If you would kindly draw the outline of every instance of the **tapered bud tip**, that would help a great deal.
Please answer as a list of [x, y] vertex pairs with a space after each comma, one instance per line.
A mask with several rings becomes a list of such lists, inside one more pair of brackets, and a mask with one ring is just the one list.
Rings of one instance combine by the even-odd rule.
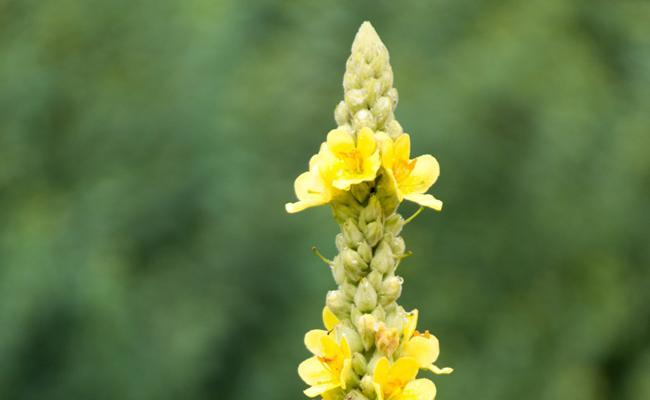
[[383, 44], [376, 31], [372, 25], [369, 21], [364, 21], [361, 25], [354, 39], [352, 48], [354, 49], [361, 46], [369, 46], [367, 45], [375, 46], [379, 45], [383, 47]]

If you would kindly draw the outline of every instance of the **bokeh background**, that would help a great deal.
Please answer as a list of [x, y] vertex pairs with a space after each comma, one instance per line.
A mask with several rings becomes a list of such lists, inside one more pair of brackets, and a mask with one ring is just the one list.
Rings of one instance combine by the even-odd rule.
[[451, 376], [436, 378], [440, 399], [648, 400], [650, 394], [650, 3], [642, 0], [614, 1], [550, 0], [477, 2], [466, 0], [348, 2], [162, 0], [0, 0], [0, 399], [20, 399], [301, 399], [303, 387], [295, 366], [308, 355], [301, 341], [306, 330], [319, 327], [325, 292], [335, 286], [327, 269], [309, 250], [313, 244], [332, 256], [337, 228], [326, 206], [289, 217], [282, 206], [293, 199], [292, 184], [333, 124], [333, 109], [342, 96], [342, 75], [354, 33], [363, 20], [371, 20], [389, 48], [401, 101], [396, 116], [414, 140], [415, 153], [434, 153], [443, 171], [432, 192], [446, 203], [442, 213], [425, 212], [403, 234], [414, 255], [400, 266], [406, 282], [401, 304], [421, 309], [421, 324], [441, 338], [441, 365], [457, 369]]

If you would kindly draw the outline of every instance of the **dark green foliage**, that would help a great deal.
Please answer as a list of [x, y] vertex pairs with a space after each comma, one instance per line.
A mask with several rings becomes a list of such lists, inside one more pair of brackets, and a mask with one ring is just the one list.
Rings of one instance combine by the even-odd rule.
[[436, 380], [440, 400], [650, 399], [650, 113], [650, 4], [644, 1], [511, 1], [355, 2], [187, 1], [0, 0], [0, 399], [147, 399], [299, 399], [303, 386], [296, 373], [296, 365], [308, 355], [301, 341], [306, 330], [319, 327], [325, 291], [334, 287], [329, 271], [309, 251], [315, 243], [327, 257], [334, 254], [334, 236], [338, 229], [326, 207], [286, 216], [283, 203], [293, 200], [292, 183], [334, 123], [333, 110], [342, 95], [341, 79], [353, 36], [362, 20], [370, 19], [389, 49], [400, 101], [395, 115], [413, 140], [414, 154], [433, 153], [441, 163], [441, 177], [432, 192], [446, 203], [442, 213], [424, 212], [403, 235], [414, 255], [399, 265], [405, 284], [400, 304], [421, 309], [419, 322], [440, 337], [442, 353], [439, 365], [455, 367], [456, 373]]

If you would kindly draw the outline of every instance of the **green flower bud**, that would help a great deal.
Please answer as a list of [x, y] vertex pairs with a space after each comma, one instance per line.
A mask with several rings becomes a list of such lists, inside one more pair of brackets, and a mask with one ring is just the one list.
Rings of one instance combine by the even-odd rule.
[[401, 231], [404, 224], [404, 220], [399, 214], [395, 214], [386, 219], [384, 226], [387, 232], [390, 232], [393, 236], [398, 236]]
[[347, 241], [342, 233], [340, 233], [336, 235], [335, 240], [335, 244], [338, 251], [340, 252], [344, 249], [348, 247], [347, 242]]
[[[375, 116], [375, 117], [380, 123], [385, 121], [388, 117], [392, 111], [391, 102], [389, 98], [384, 96], [377, 99], [377, 101], [372, 105], [371, 111]], [[381, 87], [381, 82], [378, 81], [378, 83]]]
[[385, 320], [386, 315], [384, 310], [382, 306], [380, 305], [379, 305], [372, 311], [372, 314], [377, 320], [381, 321]]
[[398, 276], [390, 276], [383, 281], [379, 299], [382, 305], [386, 305], [391, 303], [398, 299], [401, 294], [403, 281], [403, 278]]
[[361, 353], [357, 352], [353, 354], [352, 359], [352, 365], [353, 369], [358, 375], [362, 376], [366, 373], [367, 363], [365, 358]]
[[391, 250], [392, 250], [394, 255], [398, 258], [402, 256], [404, 254], [405, 250], [405, 244], [404, 240], [400, 236], [396, 236], [396, 237], [391, 234], [390, 243]]
[[[345, 386], [348, 388], [352, 387], [356, 387], [360, 384], [360, 380], [358, 375], [354, 371], [351, 364], [351, 360], [345, 363], [341, 372], [340, 378], [345, 382]], [[350, 392], [345, 398], [350, 398]]]
[[383, 240], [378, 246], [376, 250], [372, 260], [370, 264], [371, 268], [384, 274], [391, 272], [394, 268], [395, 264], [395, 260], [390, 247], [388, 243]]
[[379, 222], [375, 221], [367, 224], [365, 231], [365, 234], [368, 244], [373, 247], [379, 242], [383, 235], [383, 227]]
[[380, 271], [372, 270], [367, 276], [368, 281], [372, 284], [374, 289], [377, 291], [381, 290], [382, 281], [383, 279], [383, 275]]
[[358, 202], [363, 203], [369, 195], [370, 189], [369, 185], [366, 183], [359, 183], [361, 184], [352, 185], [350, 191], [351, 193]]
[[375, 340], [375, 333], [377, 326], [377, 320], [373, 315], [369, 314], [363, 314], [357, 320], [355, 324], [359, 333], [365, 350], [369, 350], [373, 345]]
[[326, 305], [339, 319], [343, 319], [347, 315], [350, 310], [351, 303], [341, 291], [337, 290], [332, 290], [327, 293], [326, 298]]
[[357, 247], [357, 252], [366, 263], [370, 262], [372, 258], [372, 250], [368, 243], [364, 241]]
[[351, 390], [344, 398], [344, 400], [368, 400], [368, 398], [366, 397], [360, 392], [356, 390]]
[[340, 285], [344, 282], [345, 282], [346, 276], [346, 272], [342, 261], [340, 256], [338, 254], [334, 259], [332, 265], [332, 274], [336, 283]]
[[339, 285], [339, 290], [345, 295], [346, 299], [350, 301], [353, 299], [356, 292], [356, 286], [350, 283], [346, 282], [343, 283]]
[[360, 110], [367, 106], [366, 100], [367, 96], [365, 89], [353, 89], [346, 92], [344, 96], [346, 105], [351, 112], [355, 113]]
[[363, 351], [363, 346], [361, 338], [355, 329], [349, 326], [344, 323], [339, 323], [335, 329], [336, 337], [339, 341], [343, 338], [345, 338], [352, 352]]
[[343, 125], [349, 122], [349, 110], [345, 101], [341, 101], [337, 106], [334, 113], [335, 119], [338, 125]]
[[372, 376], [370, 375], [365, 375], [361, 380], [360, 384], [360, 388], [362, 392], [366, 397], [371, 398], [375, 398], [375, 389]]
[[348, 219], [343, 225], [342, 230], [349, 247], [357, 249], [356, 248], [360, 242], [364, 240], [364, 236], [353, 221], [352, 219]]
[[360, 219], [367, 223], [376, 221], [380, 219], [382, 215], [382, 210], [381, 205], [379, 201], [376, 196], [372, 196], [369, 200], [367, 206], [362, 210], [360, 215]]
[[364, 127], [368, 127], [374, 130], [378, 127], [374, 115], [367, 109], [361, 109], [355, 113], [352, 122], [352, 127], [357, 131]]
[[393, 307], [391, 311], [386, 313], [385, 321], [387, 326], [391, 328], [395, 329], [399, 332], [403, 331], [404, 324], [406, 320], [406, 316], [407, 314], [401, 306]]
[[368, 265], [361, 257], [357, 252], [351, 249], [345, 249], [341, 254], [342, 261], [346, 271], [348, 277], [351, 281], [355, 282], [359, 280], [363, 274], [363, 271], [367, 269]]
[[375, 290], [367, 279], [363, 278], [360, 282], [355, 295], [354, 300], [356, 307], [362, 312], [369, 312], [373, 310], [377, 304], [377, 295]]

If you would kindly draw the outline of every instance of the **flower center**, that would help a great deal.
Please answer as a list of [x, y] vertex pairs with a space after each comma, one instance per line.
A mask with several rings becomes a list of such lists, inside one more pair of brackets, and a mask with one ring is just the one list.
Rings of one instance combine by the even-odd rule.
[[398, 182], [402, 181], [408, 177], [414, 168], [417, 160], [416, 159], [412, 160], [397, 160], [393, 167], [393, 171], [395, 178]]
[[363, 157], [361, 153], [356, 149], [346, 152], [340, 152], [340, 158], [344, 161], [345, 169], [351, 172], [359, 174], [363, 172]]

